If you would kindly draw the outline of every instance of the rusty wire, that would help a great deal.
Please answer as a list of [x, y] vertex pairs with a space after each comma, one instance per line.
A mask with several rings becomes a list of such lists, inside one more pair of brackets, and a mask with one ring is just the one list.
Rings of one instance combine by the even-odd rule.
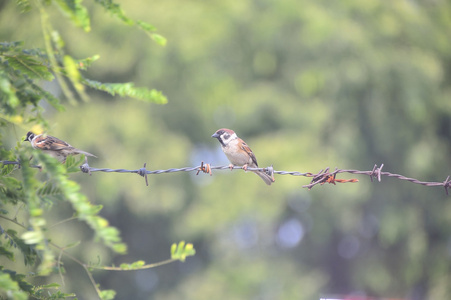
[[[368, 175], [372, 182], [375, 177], [379, 183], [382, 176], [393, 177], [402, 180], [410, 181], [409, 182], [426, 186], [439, 186], [444, 187], [446, 194], [449, 195], [448, 190], [451, 185], [450, 175], [442, 182], [431, 182], [421, 181], [417, 179], [411, 178], [398, 174], [382, 171], [384, 164], [379, 165], [381, 166], [374, 165], [373, 169], [369, 171], [363, 171], [348, 169], [336, 169], [330, 172], [330, 168], [323, 169], [316, 173], [306, 172], [304, 173], [296, 171], [280, 171], [274, 170], [272, 166], [264, 168], [246, 168], [247, 171], [264, 171], [274, 179], [274, 174], [309, 177], [313, 178], [310, 183], [301, 187], [311, 189], [316, 185], [343, 183], [354, 183], [359, 181], [356, 179], [336, 179], [338, 173], [347, 173], [361, 175]], [[202, 162], [200, 166], [193, 167], [175, 168], [160, 170], [147, 170], [145, 162], [142, 168], [134, 170], [122, 169], [98, 168], [90, 167], [86, 157], [85, 162], [79, 169], [84, 173], [101, 172], [135, 173], [145, 178], [146, 185], [148, 186], [148, 179], [147, 175], [153, 175], [177, 172], [190, 172], [197, 171], [196, 176], [201, 172], [212, 175], [212, 170], [222, 170], [245, 169], [245, 167], [237, 166], [213, 166]], [[14, 161], [0, 161], [3, 165], [13, 164], [20, 166], [20, 162]], [[42, 168], [39, 166], [30, 166], [36, 168]]]

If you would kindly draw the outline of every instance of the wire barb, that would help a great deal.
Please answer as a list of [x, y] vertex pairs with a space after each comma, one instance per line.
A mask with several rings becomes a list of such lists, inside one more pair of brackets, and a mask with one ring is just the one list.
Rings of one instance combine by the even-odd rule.
[[446, 195], [449, 195], [448, 190], [450, 186], [451, 182], [451, 180], [449, 180], [450, 176], [447, 176], [446, 180], [443, 183], [443, 185], [445, 189]]
[[138, 175], [139, 175], [145, 178], [146, 186], [148, 186], [148, 180], [146, 167], [146, 163], [145, 162], [143, 168], [139, 169], [138, 171]]
[[373, 177], [377, 177], [379, 183], [380, 181], [381, 183], [381, 172], [384, 165], [385, 164], [381, 164], [380, 168], [379, 166], [378, 168], [376, 163], [373, 168], [373, 169], [369, 175], [372, 182], [373, 182]]
[[336, 185], [336, 183], [355, 183], [359, 181], [356, 179], [336, 179], [336, 175], [342, 171], [335, 167], [335, 171], [331, 173], [329, 173], [329, 168], [325, 169], [320, 171], [316, 174], [307, 174], [306, 177], [313, 177], [313, 178], [310, 184], [302, 186], [305, 188], [308, 188], [308, 190], [311, 190], [314, 186], [318, 184], [322, 185], [326, 183]]
[[80, 166], [80, 170], [84, 173], [88, 173], [91, 176], [92, 175], [90, 169], [88, 162], [87, 157], [85, 157], [85, 163]]
[[274, 174], [274, 170], [273, 165], [270, 166], [264, 169], [267, 174], [269, 175], [272, 180], [272, 182], [275, 182]]

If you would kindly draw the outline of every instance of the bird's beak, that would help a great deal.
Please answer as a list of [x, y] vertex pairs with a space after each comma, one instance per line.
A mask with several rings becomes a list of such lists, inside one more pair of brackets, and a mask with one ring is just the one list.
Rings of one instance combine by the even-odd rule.
[[220, 135], [216, 132], [210, 137], [214, 138], [218, 138], [219, 136]]

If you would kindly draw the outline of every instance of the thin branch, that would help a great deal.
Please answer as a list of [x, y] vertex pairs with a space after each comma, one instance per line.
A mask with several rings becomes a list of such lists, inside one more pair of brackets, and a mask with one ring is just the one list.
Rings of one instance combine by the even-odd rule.
[[67, 222], [70, 221], [78, 219], [78, 217], [74, 216], [72, 216], [72, 217], [62, 220], [53, 224], [49, 226], [48, 225], [48, 229], [50, 229], [56, 226]]
[[167, 260], [151, 264], [148, 264], [134, 268], [127, 269], [125, 268], [109, 266], [90, 266], [90, 268], [102, 270], [117, 271], [130, 271], [137, 270], [148, 269], [164, 265], [177, 261], [179, 260], [177, 259], [167, 259]]
[[[109, 266], [93, 266], [85, 263], [80, 260], [74, 256], [67, 252], [65, 247], [61, 247], [53, 242], [49, 241], [49, 245], [50, 245], [59, 250], [57, 262], [58, 270], [63, 286], [65, 285], [64, 277], [62, 273], [61, 266], [61, 262], [63, 254], [71, 260], [80, 265], [85, 271], [88, 276], [91, 283], [100, 297], [102, 291], [99, 289], [90, 269], [104, 270], [111, 271], [127, 271], [147, 269], [153, 268], [171, 263], [179, 260], [177, 259], [168, 259], [160, 262], [149, 264], [144, 265], [137, 267], [128, 269], [119, 267]], [[7, 220], [25, 229], [27, 228], [24, 225], [19, 223], [16, 219], [12, 219], [6, 216], [0, 215], [0, 218]], [[66, 219], [52, 225], [49, 228], [76, 218], [75, 216], [70, 218]]]
[[58, 270], [59, 275], [62, 282], [62, 285], [65, 286], [65, 282], [64, 277], [62, 273], [61, 261], [63, 253], [64, 253], [62, 249], [59, 252], [58, 258], [57, 262]]
[[24, 229], [26, 229], [26, 227], [22, 224], [17, 221], [16, 218], [12, 219], [3, 215], [0, 214], [0, 218], [7, 220], [23, 228]]

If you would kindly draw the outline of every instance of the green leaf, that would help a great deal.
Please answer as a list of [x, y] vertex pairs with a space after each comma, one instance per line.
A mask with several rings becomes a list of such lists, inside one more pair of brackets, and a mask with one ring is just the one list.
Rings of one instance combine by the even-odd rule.
[[16, 89], [6, 77], [1, 73], [0, 74], [0, 92], [1, 92], [6, 96], [5, 99], [8, 105], [14, 108], [18, 106], [20, 102], [18, 97], [16, 95]]
[[125, 264], [125, 263], [120, 265], [120, 268], [124, 270], [135, 270], [139, 269], [146, 264], [145, 263], [145, 262], [141, 260], [139, 261], [134, 262], [131, 264]]
[[100, 291], [99, 297], [103, 300], [109, 300], [114, 299], [114, 298], [116, 294], [117, 293], [113, 290], [104, 290]]
[[83, 70], [87, 70], [92, 64], [92, 63], [100, 58], [100, 56], [98, 55], [94, 55], [94, 56], [83, 59], [76, 60], [77, 64], [79, 69]]
[[80, 82], [82, 78], [82, 77], [78, 69], [78, 66], [76, 62], [71, 56], [67, 55], [65, 55], [63, 59], [63, 61], [65, 73], [68, 78], [71, 82], [75, 89], [84, 101], [87, 101], [89, 98], [85, 94], [84, 89], [84, 85]]
[[80, 243], [80, 241], [76, 241], [76, 242], [71, 243], [65, 246], [64, 249], [74, 248], [75, 247], [79, 245]]
[[55, 283], [51, 283], [49, 284], [40, 286], [40, 288], [47, 289], [57, 289], [61, 286], [59, 284]]
[[80, 186], [75, 182], [68, 179], [65, 175], [65, 170], [64, 166], [53, 158], [41, 152], [35, 152], [34, 156], [43, 164], [43, 170], [51, 177], [54, 184], [58, 185], [64, 195], [64, 198], [71, 203], [79, 219], [85, 221], [94, 231], [97, 237], [103, 240], [105, 244], [118, 253], [125, 253], [127, 249], [126, 244], [122, 243], [118, 229], [109, 225], [107, 220], [97, 215], [102, 208], [102, 205], [94, 205], [90, 203], [86, 196], [79, 192]]
[[185, 245], [185, 241], [181, 241], [178, 245], [174, 243], [171, 247], [171, 258], [175, 260], [179, 260], [183, 262], [185, 261], [186, 257], [195, 255], [195, 250], [192, 244], [190, 243], [189, 243]]
[[149, 90], [145, 88], [135, 88], [133, 83], [103, 83], [87, 79], [83, 79], [83, 83], [95, 89], [99, 90], [104, 91], [112, 95], [126, 96], [141, 100], [158, 104], [167, 104], [167, 99], [162, 93], [158, 91], [153, 89]]
[[154, 34], [150, 34], [150, 36], [153, 40], [159, 44], [159, 45], [164, 46], [167, 44], [167, 39], [161, 35], [160, 34], [152, 33]]
[[14, 253], [5, 248], [6, 247], [0, 246], [0, 256], [6, 256], [9, 260], [14, 261], [15, 261]]
[[166, 40], [162, 35], [150, 33], [157, 30], [153, 25], [146, 22], [138, 20], [136, 22], [125, 15], [125, 13], [118, 4], [115, 3], [111, 0], [96, 0], [96, 2], [103, 6], [106, 10], [126, 24], [131, 26], [135, 25], [146, 32], [150, 37], [153, 40], [162, 46], [165, 46]]
[[83, 155], [79, 155], [81, 156], [68, 156], [65, 163], [66, 171], [68, 173], [73, 173], [80, 172], [80, 170], [79, 166], [83, 164], [85, 156]]
[[4, 176], [9, 174], [15, 169], [15, 165], [11, 164], [7, 165], [3, 165], [1, 169], [1, 175]]
[[139, 27], [145, 31], [156, 31], [156, 28], [152, 25], [146, 22], [145, 22], [138, 20], [136, 23], [138, 26]]
[[53, 74], [50, 71], [48, 67], [34, 57], [29, 55], [23, 54], [17, 54], [10, 56], [5, 54], [4, 58], [14, 70], [18, 71], [28, 76], [33, 79], [43, 79], [49, 81], [53, 80], [54, 78]]
[[111, 0], [96, 0], [95, 2], [99, 3], [101, 5], [110, 13], [114, 16], [121, 20], [123, 22], [128, 25], [134, 25], [134, 21], [126, 16], [124, 12], [121, 8], [120, 5], [115, 3]]
[[25, 265], [34, 265], [35, 262], [37, 258], [36, 251], [34, 247], [30, 245], [25, 244], [24, 241], [17, 236], [17, 232], [11, 229], [8, 229], [5, 234], [5, 237], [9, 240], [9, 244], [20, 250], [24, 257], [24, 261]]
[[45, 182], [42, 187], [39, 188], [36, 193], [37, 193], [37, 195], [41, 197], [52, 196], [59, 196], [63, 195], [63, 193], [59, 186], [58, 186], [51, 182]]
[[76, 26], [83, 28], [87, 32], [91, 31], [90, 23], [90, 19], [88, 14], [88, 10], [81, 4], [83, 0], [54, 0], [57, 4], [66, 15], [69, 16]]
[[43, 241], [43, 236], [41, 232], [37, 231], [27, 231], [21, 235], [21, 239], [23, 239], [24, 243], [27, 244], [37, 244]]
[[26, 0], [16, 0], [16, 3], [17, 5], [20, 9], [22, 13], [23, 13], [27, 12], [31, 10], [31, 6], [30, 1]]
[[166, 38], [159, 34], [153, 33], [156, 29], [154, 26], [145, 22], [141, 21], [138, 20], [136, 23], [138, 27], [146, 32], [150, 37], [152, 39], [160, 45], [163, 46], [165, 46], [167, 42]]
[[39, 97], [46, 99], [49, 104], [53, 106], [56, 110], [60, 111], [64, 111], [65, 109], [63, 108], [65, 107], [60, 104], [60, 100], [52, 95], [52, 94], [46, 91], [39, 86], [33, 83], [30, 84], [30, 85], [34, 92], [35, 91]]
[[10, 299], [24, 300], [28, 299], [28, 296], [26, 292], [22, 291], [21, 290], [17, 281], [13, 280], [11, 277], [11, 275], [2, 270], [1, 272], [0, 270], [0, 290], [5, 291], [6, 293], [11, 295]]

